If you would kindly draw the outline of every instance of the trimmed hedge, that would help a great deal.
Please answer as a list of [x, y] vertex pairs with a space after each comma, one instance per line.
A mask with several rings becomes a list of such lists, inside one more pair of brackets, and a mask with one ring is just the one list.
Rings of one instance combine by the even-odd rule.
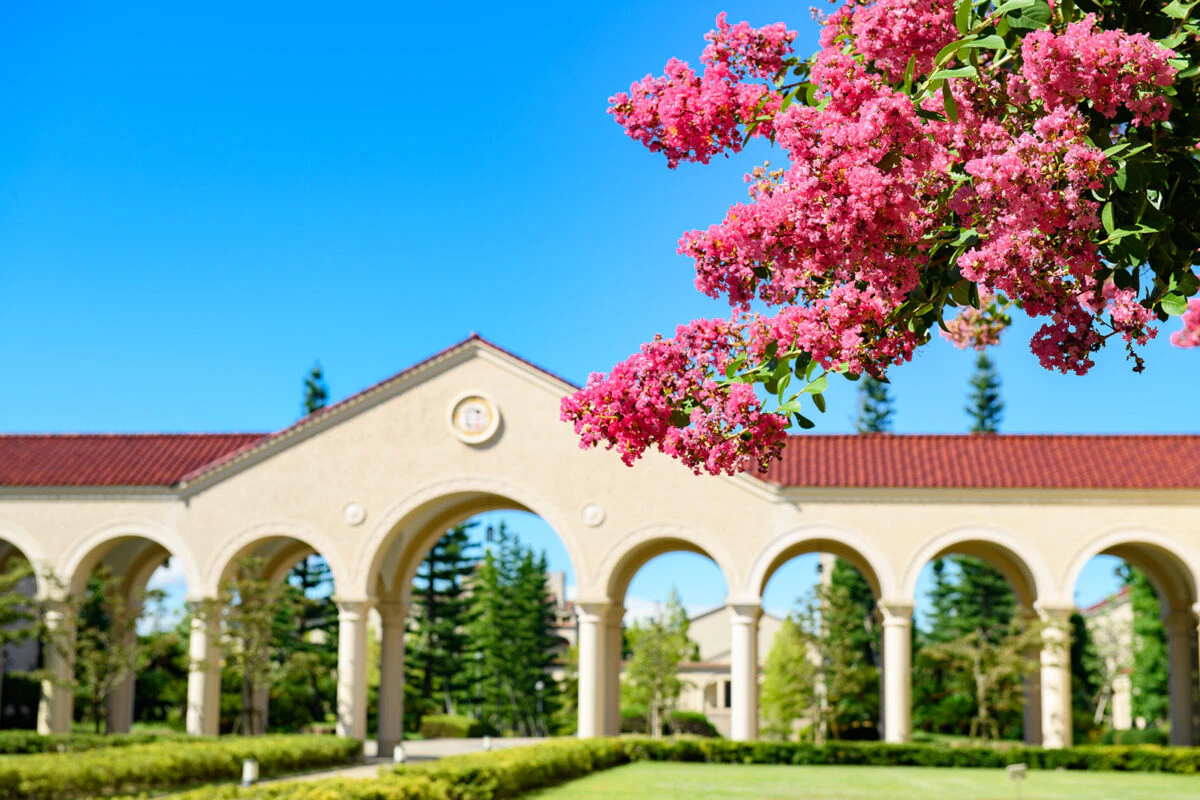
[[839, 764], [854, 765], [1000, 767], [1023, 761], [1033, 768], [1052, 768], [1172, 772], [1190, 774], [1200, 771], [1200, 748], [1114, 747], [1082, 747], [1065, 750], [961, 748], [949, 749], [923, 745], [891, 745], [880, 743], [838, 742], [819, 747], [809, 744], [774, 742], [733, 742], [709, 739], [650, 740], [641, 737], [585, 740], [565, 739], [524, 747], [445, 758], [435, 762], [391, 768], [375, 780], [336, 779], [286, 783], [245, 789], [230, 786], [200, 789], [176, 796], [172, 800], [433, 800], [512, 800], [533, 791], [637, 760], [812, 765]]
[[0, 759], [0, 800], [58, 800], [159, 790], [240, 778], [244, 758], [258, 759], [262, 777], [356, 762], [361, 755], [362, 745], [358, 740], [335, 737], [297, 735], [159, 742], [124, 746], [118, 750], [98, 749], [65, 756], [57, 754], [21, 755]]
[[2, 730], [0, 734], [0, 754], [19, 754], [77, 752], [103, 748], [118, 747], [162, 741], [172, 741], [185, 740], [189, 738], [186, 734], [99, 734], [82, 732], [44, 735], [31, 730]]
[[490, 727], [481, 721], [470, 717], [459, 715], [431, 715], [421, 718], [418, 734], [425, 739], [446, 738], [476, 738], [496, 733]]

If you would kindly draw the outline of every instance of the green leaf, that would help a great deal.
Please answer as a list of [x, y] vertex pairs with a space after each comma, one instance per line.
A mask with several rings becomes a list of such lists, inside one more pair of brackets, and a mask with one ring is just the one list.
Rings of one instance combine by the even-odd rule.
[[930, 81], [943, 81], [958, 78], [973, 78], [978, 76], [978, 70], [973, 66], [968, 65], [951, 69], [941, 69], [934, 72], [930, 77]]
[[980, 48], [984, 49], [1001, 50], [1007, 47], [1005, 40], [1001, 36], [995, 35], [991, 35], [986, 37], [968, 42], [962, 46], [966, 49]]
[[826, 409], [826, 402], [822, 394], [814, 394], [813, 399], [814, 403], [818, 409], [821, 413], [825, 413]]
[[910, 58], [905, 69], [903, 85], [903, 90], [905, 94], [909, 94], [911, 91], [915, 68], [915, 53]]
[[954, 122], [958, 122], [958, 113], [956, 103], [948, 83], [942, 84], [942, 92], [944, 105], [947, 117]]
[[1178, 294], [1171, 293], [1164, 296], [1160, 302], [1160, 307], [1171, 316], [1179, 316], [1185, 313], [1188, 308], [1188, 299]]
[[1031, 30], [1045, 28], [1049, 26], [1052, 16], [1050, 7], [1047, 0], [1035, 0], [1032, 4], [1019, 10], [1015, 13], [1011, 13], [1006, 17], [1012, 28]]
[[670, 426], [677, 428], [686, 428], [690, 423], [690, 413], [681, 408], [677, 408], [672, 410], [670, 417]]
[[948, 44], [941, 49], [935, 57], [934, 64], [939, 66], [945, 63], [960, 49], [976, 38], [975, 34], [965, 38], [957, 40]]
[[993, 15], [1002, 15], [1014, 11], [1026, 8], [1033, 5], [1036, 0], [1008, 0], [996, 8]]
[[969, 29], [972, 9], [972, 0], [960, 0], [959, 4], [956, 11], [955, 20], [958, 30], [962, 34], [966, 34]]
[[827, 376], [823, 375], [807, 385], [802, 391], [802, 393], [822, 394], [827, 389], [828, 381]]
[[803, 429], [811, 429], [815, 427], [815, 423], [811, 420], [797, 412], [794, 416], [798, 425]]
[[1112, 234], [1115, 228], [1114, 219], [1114, 211], [1112, 202], [1110, 201], [1103, 206], [1101, 217], [1104, 228], [1107, 234]]

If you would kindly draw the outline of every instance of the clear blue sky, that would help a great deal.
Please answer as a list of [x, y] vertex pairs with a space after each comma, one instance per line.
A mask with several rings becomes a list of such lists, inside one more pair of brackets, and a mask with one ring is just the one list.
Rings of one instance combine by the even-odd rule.
[[[318, 357], [326, 367], [335, 398], [347, 395], [475, 331], [577, 382], [623, 358], [643, 340], [694, 316], [727, 313], [692, 290], [689, 264], [673, 253], [680, 232], [716, 221], [729, 203], [744, 196], [743, 172], [775, 154], [762, 142], [737, 158], [673, 171], [624, 136], [605, 114], [607, 97], [676, 55], [694, 62], [718, 10], [760, 24], [783, 18], [801, 30], [801, 50], [811, 51], [817, 34], [806, 8], [792, 3], [689, 2], [578, 5], [229, 3], [6, 4], [0, 15], [0, 58], [5, 114], [0, 130], [0, 349], [5, 379], [0, 401], [0, 429], [8, 431], [199, 431], [276, 429], [296, 418], [301, 374]], [[1158, 343], [1148, 349], [1149, 371], [1136, 377], [1114, 350], [1086, 380], [1052, 375], [1039, 369], [1026, 344], [1032, 325], [1021, 324], [997, 352], [1008, 408], [1005, 429], [1012, 432], [1197, 431], [1189, 400], [1200, 387], [1195, 357]], [[893, 375], [901, 432], [962, 431], [961, 407], [971, 356], [938, 342]], [[685, 560], [674, 563], [645, 590], [650, 597], [672, 579], [695, 606], [721, 599], [688, 596], [706, 584]], [[846, 431], [851, 425], [852, 392], [847, 384], [830, 392], [831, 409], [817, 430]]]

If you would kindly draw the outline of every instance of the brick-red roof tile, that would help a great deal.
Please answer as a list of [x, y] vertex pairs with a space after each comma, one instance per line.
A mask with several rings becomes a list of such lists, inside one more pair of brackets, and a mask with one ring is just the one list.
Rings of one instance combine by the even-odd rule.
[[1200, 489], [1200, 435], [915, 435], [871, 434], [867, 435], [803, 435], [790, 438], [781, 460], [771, 464], [763, 479], [789, 487], [848, 488], [1077, 489]]
[[41, 487], [119, 486], [141, 487], [174, 485], [187, 473], [226, 454], [263, 438], [261, 433], [220, 433], [216, 434], [68, 434], [0, 435], [0, 486]]

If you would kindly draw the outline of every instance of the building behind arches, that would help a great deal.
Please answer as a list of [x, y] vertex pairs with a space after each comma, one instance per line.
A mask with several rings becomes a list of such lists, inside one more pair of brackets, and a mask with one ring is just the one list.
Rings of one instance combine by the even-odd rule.
[[[315, 552], [325, 557], [334, 575], [339, 615], [338, 728], [343, 734], [366, 737], [366, 630], [369, 610], [381, 616], [380, 745], [394, 744], [403, 712], [403, 623], [413, 571], [437, 536], [456, 523], [488, 509], [518, 509], [536, 513], [556, 531], [570, 556], [577, 583], [580, 735], [616, 734], [621, 724], [616, 700], [622, 596], [631, 576], [650, 557], [679, 548], [707, 554], [721, 568], [729, 589], [731, 733], [735, 739], [757, 736], [758, 631], [763, 587], [781, 563], [803, 552], [832, 552], [857, 566], [877, 593], [883, 626], [883, 695], [885, 738], [905, 742], [911, 728], [911, 628], [918, 572], [934, 556], [957, 551], [992, 559], [1016, 581], [1022, 604], [1051, 623], [1065, 624], [1073, 609], [1073, 584], [1083, 564], [1099, 553], [1117, 554], [1146, 571], [1162, 590], [1171, 654], [1173, 743], [1192, 743], [1200, 553], [1200, 436], [800, 436], [764, 476], [697, 477], [665, 457], [653, 454], [629, 470], [611, 452], [582, 450], [573, 431], [559, 420], [559, 402], [572, 384], [475, 335], [279, 432], [229, 434], [0, 436], [0, 541], [70, 587], [101, 559], [134, 572], [167, 555], [181, 560], [192, 600], [211, 597], [239, 553], [260, 552], [285, 573], [290, 560]], [[1048, 635], [1037, 688], [1040, 720], [1034, 735], [1049, 747], [1071, 742], [1070, 672], [1058, 638]], [[188, 730], [215, 733], [220, 659], [218, 633], [198, 624], [192, 629]], [[66, 730], [71, 704], [61, 688], [43, 697], [42, 730]], [[37, 591], [52, 601], [53, 589], [41, 582]]]

